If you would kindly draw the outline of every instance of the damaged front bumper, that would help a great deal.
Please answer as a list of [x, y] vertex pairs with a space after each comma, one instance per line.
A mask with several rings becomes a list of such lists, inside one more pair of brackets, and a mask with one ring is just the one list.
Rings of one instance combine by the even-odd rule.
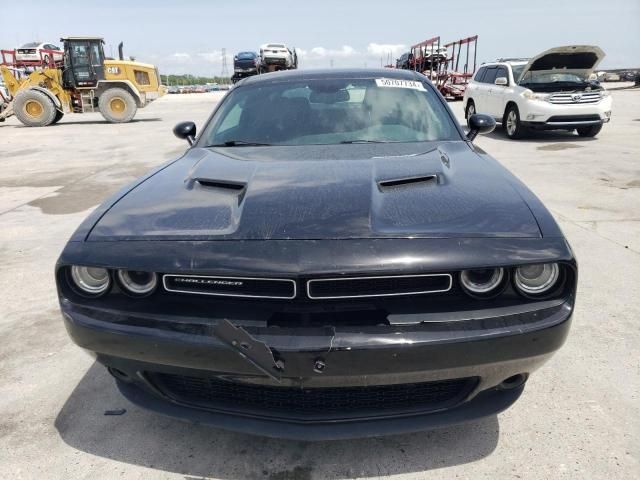
[[144, 318], [119, 312], [89, 308], [60, 299], [67, 330], [77, 344], [97, 354], [97, 359], [109, 368], [123, 394], [134, 403], [158, 412], [228, 429], [269, 436], [313, 440], [369, 436], [422, 430], [499, 413], [510, 405], [521, 395], [527, 377], [561, 347], [568, 332], [573, 306], [573, 297], [516, 306], [476, 311], [464, 316], [413, 319], [411, 323], [364, 327], [269, 328], [247, 325], [242, 328], [221, 319], [213, 320], [197, 331], [180, 327], [175, 317]]

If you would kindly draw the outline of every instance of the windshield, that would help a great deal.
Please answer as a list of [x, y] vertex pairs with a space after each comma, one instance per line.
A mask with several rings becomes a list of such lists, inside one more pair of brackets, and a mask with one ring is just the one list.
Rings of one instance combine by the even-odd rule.
[[302, 145], [379, 142], [415, 142], [445, 140], [460, 140], [460, 135], [453, 121], [434, 90], [425, 83], [414, 81], [369, 78], [365, 79], [314, 79], [277, 83], [242, 86], [232, 91], [205, 128], [199, 144], [206, 146], [233, 144]]
[[514, 64], [511, 65], [514, 81], [517, 83], [525, 68], [527, 64], [513, 65]]
[[36, 42], [30, 42], [32, 43], [27, 43], [23, 45], [19, 48], [34, 48], [39, 46], [40, 44]]
[[239, 59], [251, 59], [255, 58], [256, 55], [252, 52], [242, 52], [237, 55], [238, 60]]

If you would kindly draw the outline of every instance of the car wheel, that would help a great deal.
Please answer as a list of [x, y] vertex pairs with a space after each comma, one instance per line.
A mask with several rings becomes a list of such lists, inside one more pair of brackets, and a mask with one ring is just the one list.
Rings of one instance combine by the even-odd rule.
[[602, 128], [602, 124], [598, 125], [597, 125], [586, 127], [577, 128], [577, 132], [579, 136], [584, 137], [593, 137], [597, 135], [601, 130]]
[[98, 106], [101, 113], [106, 120], [111, 123], [123, 123], [130, 122], [133, 118], [137, 110], [137, 105], [132, 95], [127, 91], [121, 88], [110, 88], [101, 94], [98, 100]]
[[524, 128], [520, 121], [519, 111], [516, 105], [510, 104], [505, 112], [503, 121], [503, 125], [506, 133], [509, 138], [514, 139], [522, 138], [524, 132]]
[[469, 122], [469, 118], [476, 113], [475, 106], [474, 102], [471, 100], [469, 100], [466, 107], [465, 112], [465, 118], [467, 122], [467, 125], [470, 129]]
[[24, 125], [29, 126], [40, 127], [50, 125], [54, 120], [57, 111], [53, 102], [47, 95], [40, 91], [31, 89], [19, 91], [16, 95], [14, 101], [14, 111], [16, 116]]

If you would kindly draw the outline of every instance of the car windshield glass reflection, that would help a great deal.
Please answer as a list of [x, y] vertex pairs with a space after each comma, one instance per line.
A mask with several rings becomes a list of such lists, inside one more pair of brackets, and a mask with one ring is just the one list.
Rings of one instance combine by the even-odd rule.
[[450, 116], [431, 87], [420, 82], [400, 81], [404, 86], [385, 86], [380, 79], [325, 79], [242, 86], [230, 94], [204, 131], [201, 144], [206, 146], [221, 145], [231, 142], [277, 145], [302, 145], [393, 142], [417, 142], [447, 140], [459, 140], [460, 136]]

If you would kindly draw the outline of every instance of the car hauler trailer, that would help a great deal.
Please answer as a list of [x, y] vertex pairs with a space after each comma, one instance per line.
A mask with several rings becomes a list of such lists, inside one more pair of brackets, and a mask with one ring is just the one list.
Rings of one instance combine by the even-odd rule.
[[[445, 44], [444, 47], [447, 52], [447, 56], [444, 62], [439, 65], [440, 68], [437, 74], [436, 85], [439, 90], [445, 98], [452, 98], [459, 101], [463, 98], [466, 87], [476, 68], [477, 54], [477, 42], [478, 36], [476, 35]], [[471, 50], [473, 51], [472, 58], [474, 64], [470, 65], [471, 55]], [[464, 57], [464, 64], [460, 65], [461, 57]]]

